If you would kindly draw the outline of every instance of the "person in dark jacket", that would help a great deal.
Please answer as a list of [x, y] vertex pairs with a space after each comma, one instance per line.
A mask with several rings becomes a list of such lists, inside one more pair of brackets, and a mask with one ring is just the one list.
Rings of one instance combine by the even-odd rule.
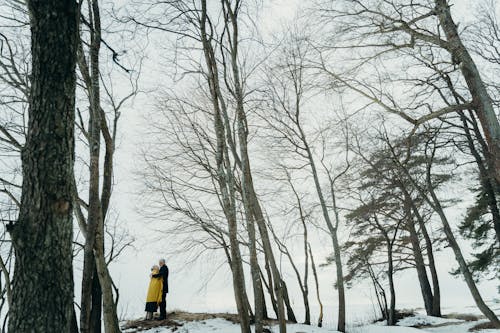
[[159, 262], [160, 269], [158, 274], [152, 274], [152, 277], [159, 278], [157, 277], [161, 277], [163, 278], [163, 282], [162, 297], [160, 305], [160, 316], [157, 320], [162, 320], [166, 319], [166, 295], [168, 292], [168, 282], [169, 270], [167, 265], [166, 264], [165, 259], [160, 259]]

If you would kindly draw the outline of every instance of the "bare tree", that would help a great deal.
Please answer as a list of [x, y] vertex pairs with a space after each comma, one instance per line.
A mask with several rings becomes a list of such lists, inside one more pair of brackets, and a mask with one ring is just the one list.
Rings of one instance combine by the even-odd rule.
[[[417, 127], [431, 119], [435, 119], [447, 114], [470, 109], [475, 111], [480, 121], [495, 167], [495, 178], [500, 181], [500, 126], [495, 112], [490, 94], [476, 63], [471, 56], [470, 50], [465, 45], [450, 11], [450, 3], [446, 0], [436, 0], [431, 2], [419, 1], [408, 5], [403, 1], [396, 0], [386, 1], [373, 0], [368, 2], [356, 0], [357, 1], [330, 3], [318, 1], [317, 14], [323, 23], [328, 22], [333, 25], [337, 24], [336, 29], [339, 34], [334, 38], [336, 45], [329, 46], [337, 50], [352, 47], [363, 52], [356, 64], [357, 68], [344, 71], [350, 75], [354, 69], [360, 74], [360, 69], [373, 65], [376, 61], [388, 59], [389, 55], [400, 55], [406, 52], [413, 53], [417, 50], [440, 50], [446, 53], [436, 51], [435, 54], [445, 61], [443, 54], [447, 54], [464, 84], [469, 96], [464, 102], [456, 103], [442, 107], [420, 108], [403, 107], [403, 103], [386, 96], [384, 87], [377, 89], [372, 85], [340, 75], [339, 71], [331, 70], [319, 65], [334, 78], [371, 102], [380, 106], [383, 111], [400, 116], [414, 126]], [[387, 76], [382, 82], [387, 83]], [[414, 110], [421, 110], [416, 115]], [[366, 24], [358, 24], [361, 20]]]
[[[304, 162], [306, 168], [310, 168], [310, 173], [312, 177], [324, 221], [331, 239], [334, 251], [336, 272], [336, 285], [338, 292], [339, 311], [338, 316], [338, 330], [345, 332], [345, 298], [340, 243], [338, 239], [338, 231], [340, 224], [340, 218], [336, 198], [335, 183], [346, 171], [342, 171], [337, 175], [333, 175], [322, 159], [320, 160], [328, 180], [328, 190], [324, 190], [320, 180], [320, 170], [318, 170], [318, 160], [304, 128], [302, 112], [304, 101], [311, 92], [312, 86], [310, 81], [307, 77], [306, 57], [308, 56], [309, 47], [300, 36], [292, 36], [290, 49], [284, 49], [284, 62], [277, 64], [274, 70], [268, 70], [266, 92], [270, 113], [265, 113], [262, 117], [275, 132], [274, 136], [283, 140], [291, 151]], [[332, 204], [327, 203], [328, 195], [332, 199]], [[348, 163], [344, 168], [349, 168]]]

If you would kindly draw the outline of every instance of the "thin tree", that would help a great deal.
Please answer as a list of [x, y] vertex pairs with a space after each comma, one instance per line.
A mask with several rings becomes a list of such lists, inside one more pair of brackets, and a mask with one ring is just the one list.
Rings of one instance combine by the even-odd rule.
[[[336, 287], [338, 291], [338, 330], [344, 333], [346, 312], [345, 305], [345, 296], [340, 242], [338, 236], [340, 221], [336, 198], [335, 183], [346, 171], [342, 169], [338, 175], [333, 176], [328, 168], [323, 165], [326, 171], [328, 179], [328, 191], [324, 190], [320, 180], [320, 170], [318, 170], [318, 162], [314, 152], [314, 148], [311, 144], [304, 128], [304, 122], [302, 112], [307, 94], [311, 93], [311, 84], [308, 80], [306, 70], [306, 58], [309, 52], [308, 47], [298, 36], [292, 36], [292, 46], [284, 51], [284, 62], [279, 64], [275, 68], [268, 71], [266, 98], [269, 104], [270, 114], [265, 113], [262, 117], [275, 132], [275, 136], [281, 138], [286, 142], [297, 157], [304, 161], [310, 170], [323, 219], [327, 227], [332, 243], [335, 257], [336, 277]], [[331, 196], [332, 204], [327, 203], [328, 195]]]

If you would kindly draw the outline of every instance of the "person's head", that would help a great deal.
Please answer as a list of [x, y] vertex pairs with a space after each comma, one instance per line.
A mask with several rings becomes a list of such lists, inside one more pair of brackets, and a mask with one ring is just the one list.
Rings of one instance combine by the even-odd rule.
[[161, 258], [163, 259], [159, 259], [159, 266], [161, 267], [165, 265], [165, 259]]
[[156, 274], [157, 273], [159, 272], [159, 266], [157, 265], [153, 265], [151, 269], [152, 272]]

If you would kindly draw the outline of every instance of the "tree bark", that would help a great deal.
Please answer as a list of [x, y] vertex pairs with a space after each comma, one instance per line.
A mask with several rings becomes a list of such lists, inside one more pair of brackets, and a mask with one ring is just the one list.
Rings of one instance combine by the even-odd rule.
[[76, 61], [77, 31], [77, 3], [73, 1], [61, 1], [51, 0], [41, 1], [27, 0], [30, 15], [32, 67], [29, 106], [28, 134], [22, 153], [23, 178], [21, 204], [18, 221], [10, 228], [16, 257], [13, 281], [12, 306], [9, 313], [9, 331], [18, 333], [49, 332], [70, 332], [73, 308], [72, 233], [72, 191], [74, 156], [75, 65]]

